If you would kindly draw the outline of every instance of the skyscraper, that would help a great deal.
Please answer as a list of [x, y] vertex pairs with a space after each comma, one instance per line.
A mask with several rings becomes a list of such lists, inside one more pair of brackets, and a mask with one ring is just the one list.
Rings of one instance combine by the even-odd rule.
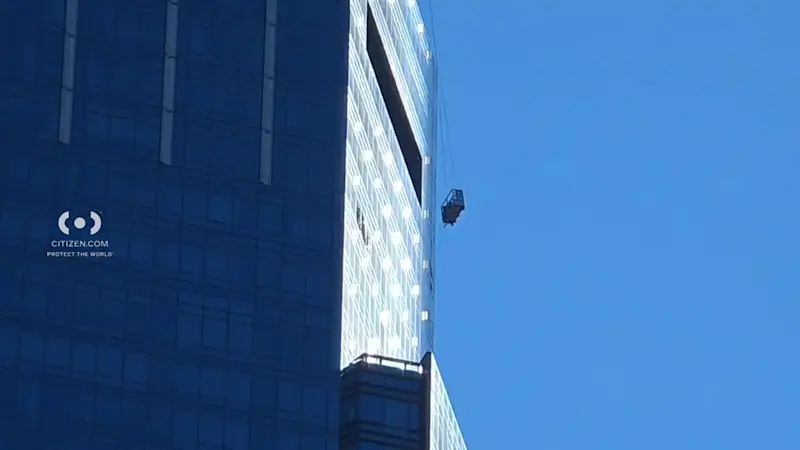
[[416, 361], [433, 346], [432, 318], [433, 281], [432, 263], [435, 217], [431, 217], [435, 196], [434, 148], [435, 98], [434, 69], [418, 10], [404, 2], [353, 1], [351, 19], [348, 98], [347, 170], [345, 181], [345, 225], [342, 366], [346, 365], [363, 352]]
[[466, 450], [467, 448], [434, 355], [428, 352], [419, 363], [363, 354], [342, 371], [342, 384], [340, 424], [340, 450], [383, 449], [434, 450]]
[[351, 2], [348, 102], [347, 166], [345, 189], [344, 286], [343, 292], [341, 445], [343, 449], [384, 448], [439, 450], [467, 450], [434, 354], [435, 238], [437, 201], [435, 180], [437, 129], [437, 82], [435, 62], [416, 1], [355, 1]]
[[417, 5], [400, 2], [255, 0], [204, 1], [152, 0], [14, 0], [0, 4], [0, 59], [13, 62], [0, 66], [0, 261], [0, 433], [0, 447], [11, 449], [338, 449], [340, 369], [364, 351], [417, 360], [433, 347], [434, 129], [434, 71]]

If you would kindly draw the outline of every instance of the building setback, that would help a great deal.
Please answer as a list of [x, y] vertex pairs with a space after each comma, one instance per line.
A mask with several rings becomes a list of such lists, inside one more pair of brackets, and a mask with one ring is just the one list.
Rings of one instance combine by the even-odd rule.
[[377, 357], [363, 354], [342, 371], [342, 385], [340, 423], [341, 450], [385, 449], [432, 450], [467, 450], [434, 355], [427, 352], [420, 363], [409, 362], [391, 358]]

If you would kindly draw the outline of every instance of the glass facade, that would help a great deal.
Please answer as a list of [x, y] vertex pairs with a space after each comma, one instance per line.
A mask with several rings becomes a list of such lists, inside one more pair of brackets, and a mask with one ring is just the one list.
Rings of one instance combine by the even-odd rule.
[[438, 365], [432, 353], [426, 353], [421, 362], [417, 363], [363, 354], [342, 371], [341, 418], [341, 450], [374, 450], [389, 449], [430, 450], [468, 450], [459, 426]]
[[[348, 113], [345, 200], [344, 267], [341, 367], [345, 367], [361, 353], [378, 354], [417, 362], [425, 352], [433, 349], [433, 249], [435, 245], [435, 112], [432, 105], [435, 98], [434, 68], [418, 7], [415, 2], [350, 0]], [[375, 52], [385, 59], [386, 68], [376, 67]], [[389, 77], [395, 100], [381, 80]], [[398, 116], [404, 116], [408, 132], [398, 123]], [[407, 158], [418, 159], [419, 171]]]
[[349, 66], [342, 334], [341, 449], [377, 450], [386, 448], [440, 450], [466, 450], [466, 446], [434, 355], [435, 266], [434, 253], [438, 206], [436, 194], [437, 82], [434, 58], [426, 40], [425, 28], [416, 1], [376, 0], [351, 0], [349, 50]]
[[341, 417], [340, 434], [341, 450], [396, 449], [421, 450], [426, 449], [427, 425], [427, 385], [425, 371], [420, 364], [385, 358], [363, 355], [342, 371]]
[[446, 388], [442, 374], [433, 354], [428, 354], [423, 362], [424, 366], [429, 374], [429, 403], [428, 415], [430, 423], [429, 443], [428, 450], [468, 450], [452, 404]]
[[0, 79], [0, 381], [0, 448], [11, 450], [161, 450], [338, 449], [344, 186], [347, 107], [349, 3], [345, 0], [191, 0], [5, 0], [0, 2]]

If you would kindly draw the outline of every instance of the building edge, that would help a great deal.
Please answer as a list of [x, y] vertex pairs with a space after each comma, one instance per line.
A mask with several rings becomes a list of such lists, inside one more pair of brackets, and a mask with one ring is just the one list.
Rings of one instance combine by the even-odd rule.
[[428, 404], [429, 408], [428, 415], [430, 423], [428, 441], [428, 450], [467, 450], [467, 445], [457, 418], [454, 407], [449, 396], [441, 370], [433, 353], [428, 351], [422, 361], [422, 366], [429, 375], [427, 379], [430, 384], [427, 390], [430, 396]]

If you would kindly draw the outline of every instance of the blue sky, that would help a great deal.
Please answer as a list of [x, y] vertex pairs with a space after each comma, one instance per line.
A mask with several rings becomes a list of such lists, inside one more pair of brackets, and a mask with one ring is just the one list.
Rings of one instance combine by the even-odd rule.
[[468, 208], [458, 225], [439, 233], [437, 326], [439, 359], [471, 449], [612, 450], [797, 450], [800, 446], [800, 106], [800, 3], [787, 1], [694, 1], [436, 0], [433, 11], [449, 131], [440, 164], [440, 188], [464, 188]]

